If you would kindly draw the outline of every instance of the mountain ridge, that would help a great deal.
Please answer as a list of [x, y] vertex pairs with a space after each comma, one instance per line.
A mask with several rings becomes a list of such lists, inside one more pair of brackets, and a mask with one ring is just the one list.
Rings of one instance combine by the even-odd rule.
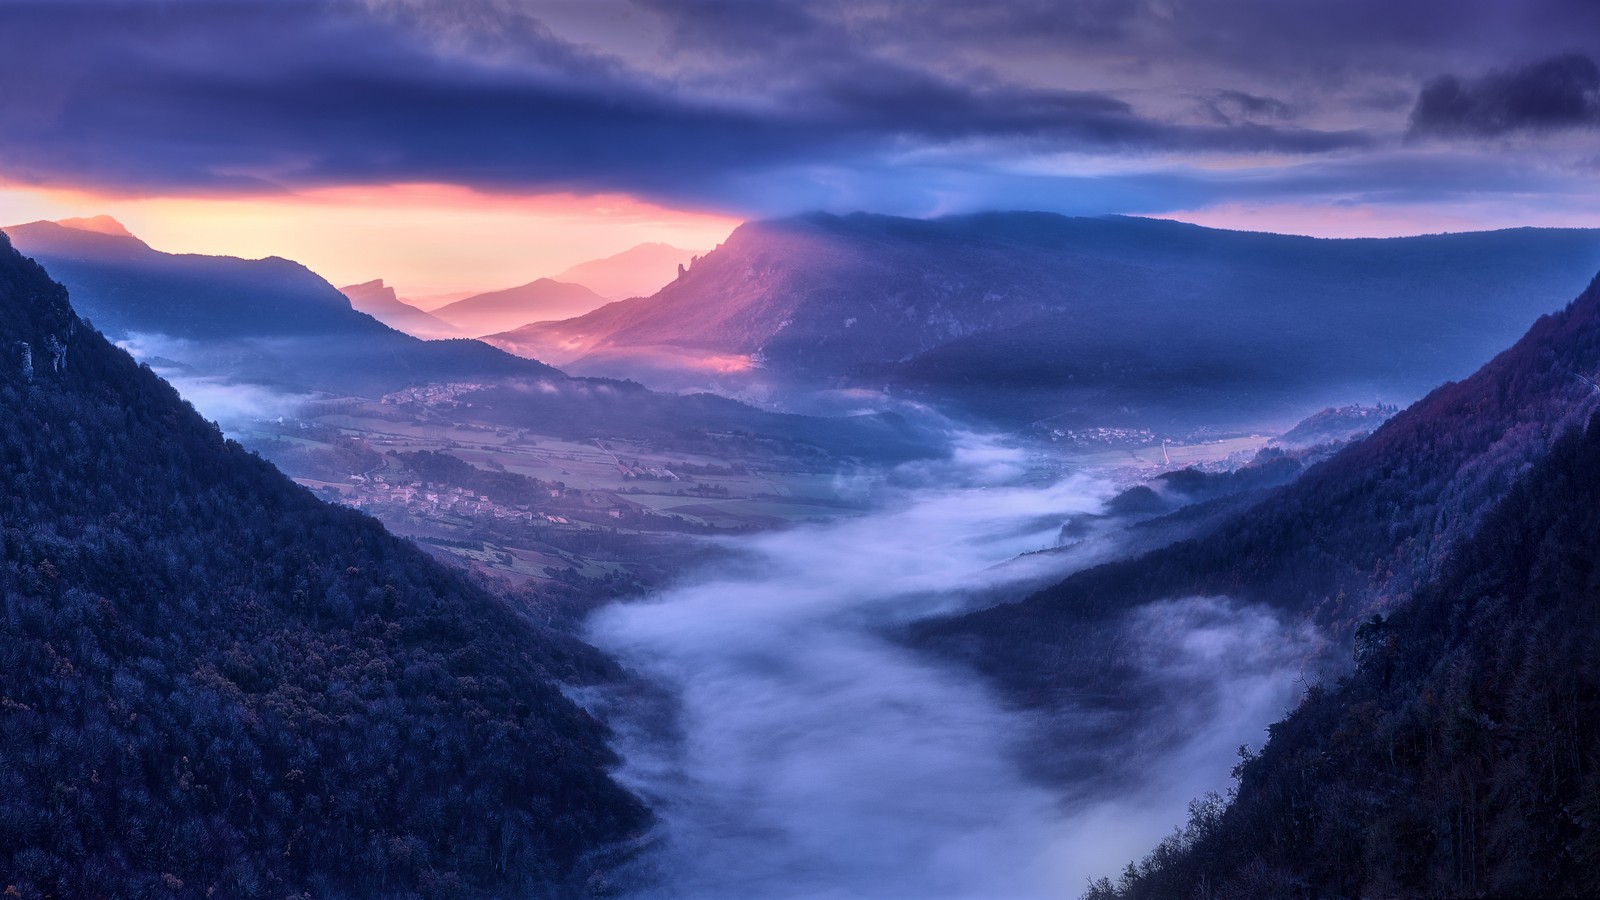
[[1219, 594], [1307, 613], [1341, 633], [1349, 633], [1361, 619], [1403, 599], [1418, 584], [1436, 576], [1451, 548], [1474, 532], [1480, 519], [1563, 433], [1580, 427], [1600, 405], [1600, 391], [1580, 378], [1600, 369], [1600, 278], [1561, 311], [1541, 317], [1525, 336], [1463, 381], [1445, 383], [1374, 430], [1202, 539], [1186, 541], [1132, 560], [1108, 564], [1077, 574], [1018, 603], [1001, 605], [926, 627], [927, 636], [991, 626], [1026, 643], [1018, 629], [1032, 628], [1039, 635], [1043, 618], [1111, 615], [1127, 604], [1187, 593]]
[[[477, 412], [495, 416], [505, 424], [550, 429], [579, 439], [635, 435], [653, 439], [694, 430], [750, 433], [808, 454], [871, 456], [880, 450], [897, 459], [932, 452], [942, 441], [894, 416], [828, 419], [767, 412], [727, 399], [655, 393], [631, 382], [575, 378], [537, 361], [517, 357], [473, 339], [424, 340], [399, 332], [354, 309], [344, 295], [302, 265], [279, 259], [258, 260], [162, 254], [135, 240], [52, 227], [45, 232], [69, 243], [47, 245], [40, 259], [57, 270], [96, 325], [134, 345], [176, 379], [216, 379], [228, 384], [247, 383], [297, 395], [321, 393], [374, 399], [430, 384], [452, 384], [455, 392], [474, 395]], [[243, 314], [206, 308], [213, 304], [248, 306]]]
[[916, 220], [884, 216], [815, 214], [743, 224], [719, 247], [654, 296], [620, 301], [573, 320], [530, 326], [487, 338], [498, 346], [588, 374], [627, 375], [655, 385], [770, 383], [795, 392], [843, 386], [873, 388], [949, 405], [1006, 427], [1053, 418], [1065, 423], [1222, 424], [1254, 416], [1294, 421], [1313, 409], [1374, 395], [1414, 399], [1444, 379], [1464, 376], [1583, 286], [1600, 263], [1600, 230], [1532, 229], [1387, 239], [1328, 239], [1218, 230], [1166, 220], [1011, 212]]
[[1306, 679], [1334, 678], [1349, 669], [1342, 649], [1369, 617], [1407, 608], [1413, 596], [1435, 581], [1463, 542], [1473, 540], [1501, 500], [1550, 453], [1562, 435], [1580, 429], [1600, 407], [1600, 392], [1581, 377], [1600, 369], [1600, 288], [1593, 284], [1564, 310], [1541, 317], [1526, 335], [1465, 380], [1442, 385], [1362, 438], [1242, 509], [1234, 509], [1183, 539], [1167, 537], [1164, 546], [1085, 569], [1023, 597], [1007, 598], [957, 616], [914, 623], [903, 632], [909, 644], [962, 662], [988, 678], [1013, 702], [1040, 711], [1041, 743], [1030, 759], [1044, 778], [1070, 778], [1072, 772], [1103, 770], [1119, 778], [1138, 779], [1138, 766], [1155, 763], [1127, 752], [1109, 759], [1096, 748], [1126, 745], [1126, 735], [1136, 733], [1151, 754], [1205, 725], [1148, 718], [1152, 703], [1139, 690], [1171, 690], [1143, 678], [1135, 622], [1148, 611], [1183, 598], [1200, 597], [1269, 615], [1317, 634], [1302, 664]]
[[695, 253], [663, 242], [645, 242], [611, 256], [579, 263], [553, 276], [554, 280], [581, 284], [608, 300], [617, 300], [653, 294], [675, 277], [678, 265], [688, 266]]
[[556, 897], [581, 895], [598, 872], [595, 854], [633, 839], [648, 822], [642, 805], [610, 780], [603, 728], [564, 697], [556, 683], [613, 678], [615, 667], [573, 637], [545, 628], [359, 513], [325, 505], [206, 422], [168, 385], [77, 318], [60, 286], [0, 239], [0, 375], [0, 467], [11, 489], [0, 494], [0, 592], [7, 632], [0, 663], [8, 675], [0, 705], [0, 866], [23, 897], [151, 894], [189, 898], [300, 893], [377, 896], [429, 892]]
[[434, 309], [429, 314], [448, 323], [465, 334], [476, 335], [490, 334], [538, 321], [569, 318], [586, 313], [606, 303], [606, 299], [583, 285], [558, 281], [552, 278], [542, 277], [531, 282], [505, 289], [477, 294]]
[[83, 315], [116, 340], [136, 338], [173, 345], [159, 354], [193, 366], [198, 375], [271, 385], [293, 392], [317, 391], [373, 396], [435, 380], [458, 381], [512, 376], [551, 377], [555, 370], [536, 361], [513, 357], [479, 342], [462, 340], [425, 341], [394, 329], [353, 308], [348, 298], [305, 266], [276, 256], [258, 260], [158, 252], [136, 238], [108, 235], [42, 222], [4, 228], [17, 250], [42, 261], [73, 294]]
[[425, 311], [400, 299], [393, 288], [389, 286], [381, 278], [339, 288], [355, 309], [372, 316], [390, 327], [424, 339], [468, 337], [457, 328]]

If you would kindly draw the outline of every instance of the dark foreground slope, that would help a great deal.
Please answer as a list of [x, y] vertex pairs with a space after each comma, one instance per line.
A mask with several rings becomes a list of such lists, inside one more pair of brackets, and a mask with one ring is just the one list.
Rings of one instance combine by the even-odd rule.
[[1444, 380], [1467, 374], [1578, 290], [1600, 265], [1600, 230], [1533, 229], [1389, 239], [1335, 240], [1223, 231], [1174, 222], [1127, 218], [1075, 218], [1039, 213], [990, 213], [925, 221], [868, 215], [815, 215], [747, 224], [657, 295], [614, 303], [574, 320], [536, 325], [493, 338], [498, 345], [586, 374], [629, 374], [647, 381], [672, 368], [727, 386], [748, 379], [787, 385], [866, 385], [950, 401], [993, 421], [1011, 424], [1059, 415], [1059, 422], [1220, 422], [1274, 414], [1299, 418], [1307, 408], [1373, 397], [1414, 399]]
[[1600, 428], [1597, 416], [1583, 432], [1572, 432], [1488, 514], [1475, 536], [1456, 549], [1442, 575], [1386, 619], [1374, 618], [1361, 628], [1356, 641], [1357, 670], [1330, 689], [1312, 688], [1289, 718], [1271, 727], [1269, 743], [1239, 766], [1237, 793], [1231, 805], [1201, 804], [1187, 827], [1113, 884], [1107, 879], [1090, 892], [1096, 898], [1375, 896], [1594, 896], [1600, 893]]
[[62, 288], [0, 241], [0, 590], [5, 602], [0, 658], [0, 872], [26, 896], [281, 897], [306, 891], [318, 896], [557, 896], [593, 874], [593, 851], [629, 837], [646, 819], [640, 804], [610, 781], [602, 728], [560, 694], [555, 681], [604, 677], [609, 665], [586, 645], [538, 627], [358, 513], [326, 506], [208, 425], [164, 383], [75, 319]]

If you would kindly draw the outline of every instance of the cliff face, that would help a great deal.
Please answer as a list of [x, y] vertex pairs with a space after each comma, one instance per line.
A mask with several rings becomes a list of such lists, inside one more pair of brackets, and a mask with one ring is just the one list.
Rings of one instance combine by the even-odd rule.
[[0, 868], [24, 896], [167, 895], [184, 897], [451, 892], [557, 896], [593, 873], [584, 855], [634, 834], [646, 821], [641, 805], [609, 779], [603, 729], [563, 697], [555, 682], [605, 678], [609, 664], [575, 638], [538, 628], [488, 594], [359, 514], [326, 506], [207, 424], [163, 382], [82, 323], [41, 268], [0, 246], [0, 581], [6, 639], [0, 647]]
[[456, 338], [466, 336], [459, 329], [401, 300], [392, 288], [379, 279], [359, 284], [346, 286], [339, 289], [355, 309], [369, 315], [390, 327], [424, 339]]

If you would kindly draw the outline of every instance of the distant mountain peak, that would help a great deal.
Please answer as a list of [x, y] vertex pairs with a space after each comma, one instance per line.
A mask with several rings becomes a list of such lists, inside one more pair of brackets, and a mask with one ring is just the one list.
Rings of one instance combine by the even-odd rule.
[[134, 238], [136, 237], [118, 220], [109, 215], [102, 214], [90, 217], [75, 217], [56, 220], [55, 224], [71, 229], [121, 237]]
[[554, 280], [584, 285], [603, 297], [613, 300], [636, 296], [649, 296], [672, 281], [679, 266], [687, 265], [696, 252], [661, 242], [646, 242], [607, 257], [578, 264], [554, 276]]
[[369, 281], [348, 285], [337, 289], [348, 297], [354, 294], [359, 294], [365, 297], [384, 298], [394, 302], [400, 302], [398, 296], [393, 288], [387, 285], [384, 279], [380, 278]]
[[387, 284], [383, 278], [338, 288], [356, 310], [370, 315], [393, 328], [426, 339], [454, 338], [464, 336], [459, 330], [399, 297], [395, 289]]
[[607, 299], [581, 284], [560, 281], [545, 277], [512, 288], [475, 295], [432, 310], [432, 315], [470, 334], [490, 334], [510, 330], [532, 322], [565, 319], [584, 314], [604, 305]]

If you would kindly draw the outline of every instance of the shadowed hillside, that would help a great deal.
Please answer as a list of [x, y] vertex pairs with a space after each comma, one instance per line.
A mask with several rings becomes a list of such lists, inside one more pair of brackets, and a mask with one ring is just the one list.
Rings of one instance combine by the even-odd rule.
[[1345, 640], [1372, 611], [1402, 604], [1418, 586], [1438, 576], [1451, 548], [1477, 532], [1483, 517], [1544, 456], [1563, 433], [1583, 425], [1600, 404], [1600, 393], [1586, 379], [1600, 368], [1600, 287], [1597, 283], [1560, 313], [1541, 318], [1523, 339], [1464, 381], [1442, 386], [1359, 441], [1201, 539], [1186, 541], [1139, 558], [1090, 569], [1022, 601], [923, 626], [920, 638], [960, 652], [1035, 702], [1072, 692], [1086, 671], [1110, 683], [1115, 669], [1046, 664], [1047, 659], [1115, 657], [1115, 648], [1096, 646], [1096, 623], [1112, 620], [1139, 603], [1192, 594], [1227, 595], [1314, 619]]
[[[1444, 385], [1361, 440], [1244, 511], [1234, 513], [1203, 535], [1146, 554], [1088, 569], [1021, 600], [910, 627], [911, 642], [959, 658], [995, 679], [1016, 703], [1063, 713], [1042, 719], [1050, 736], [1033, 759], [1040, 772], [1061, 777], [1101, 765], [1130, 780], [1140, 777], [1138, 758], [1103, 759], [1098, 748], [1116, 745], [1136, 733], [1151, 752], [1184, 739], [1193, 726], [1148, 718], [1160, 705], [1140, 671], [1136, 623], [1143, 611], [1181, 598], [1211, 597], [1231, 606], [1256, 605], [1287, 622], [1313, 626], [1326, 647], [1341, 648], [1373, 613], [1406, 608], [1414, 594], [1439, 577], [1457, 547], [1481, 534], [1486, 515], [1545, 457], [1561, 436], [1583, 426], [1600, 406], [1600, 394], [1587, 379], [1600, 368], [1600, 285], [1593, 286], [1562, 312], [1540, 319], [1524, 338], [1465, 381]], [[1305, 659], [1307, 674], [1343, 670], [1343, 652], [1322, 650]]]
[[594, 875], [598, 851], [637, 834], [647, 819], [641, 805], [610, 780], [604, 730], [560, 693], [556, 682], [588, 682], [614, 674], [606, 660], [568, 635], [545, 629], [359, 513], [326, 506], [207, 424], [167, 385], [79, 320], [42, 269], [0, 243], [0, 478], [0, 582], [6, 635], [0, 660], [0, 872], [25, 897], [152, 896], [190, 897], [375, 896], [568, 896]]
[[1452, 553], [1440, 576], [1386, 618], [1375, 615], [1355, 634], [1356, 671], [1330, 687], [1310, 687], [1295, 712], [1269, 729], [1270, 738], [1259, 753], [1243, 752], [1231, 806], [1212, 796], [1192, 806], [1188, 825], [1115, 881], [1101, 880], [1089, 892], [1092, 899], [1135, 898], [1337, 896], [1593, 896], [1600, 888], [1600, 769], [1600, 671], [1594, 650], [1600, 629], [1594, 602], [1600, 594], [1600, 416], [1567, 436], [1494, 507], [1475, 536]]

